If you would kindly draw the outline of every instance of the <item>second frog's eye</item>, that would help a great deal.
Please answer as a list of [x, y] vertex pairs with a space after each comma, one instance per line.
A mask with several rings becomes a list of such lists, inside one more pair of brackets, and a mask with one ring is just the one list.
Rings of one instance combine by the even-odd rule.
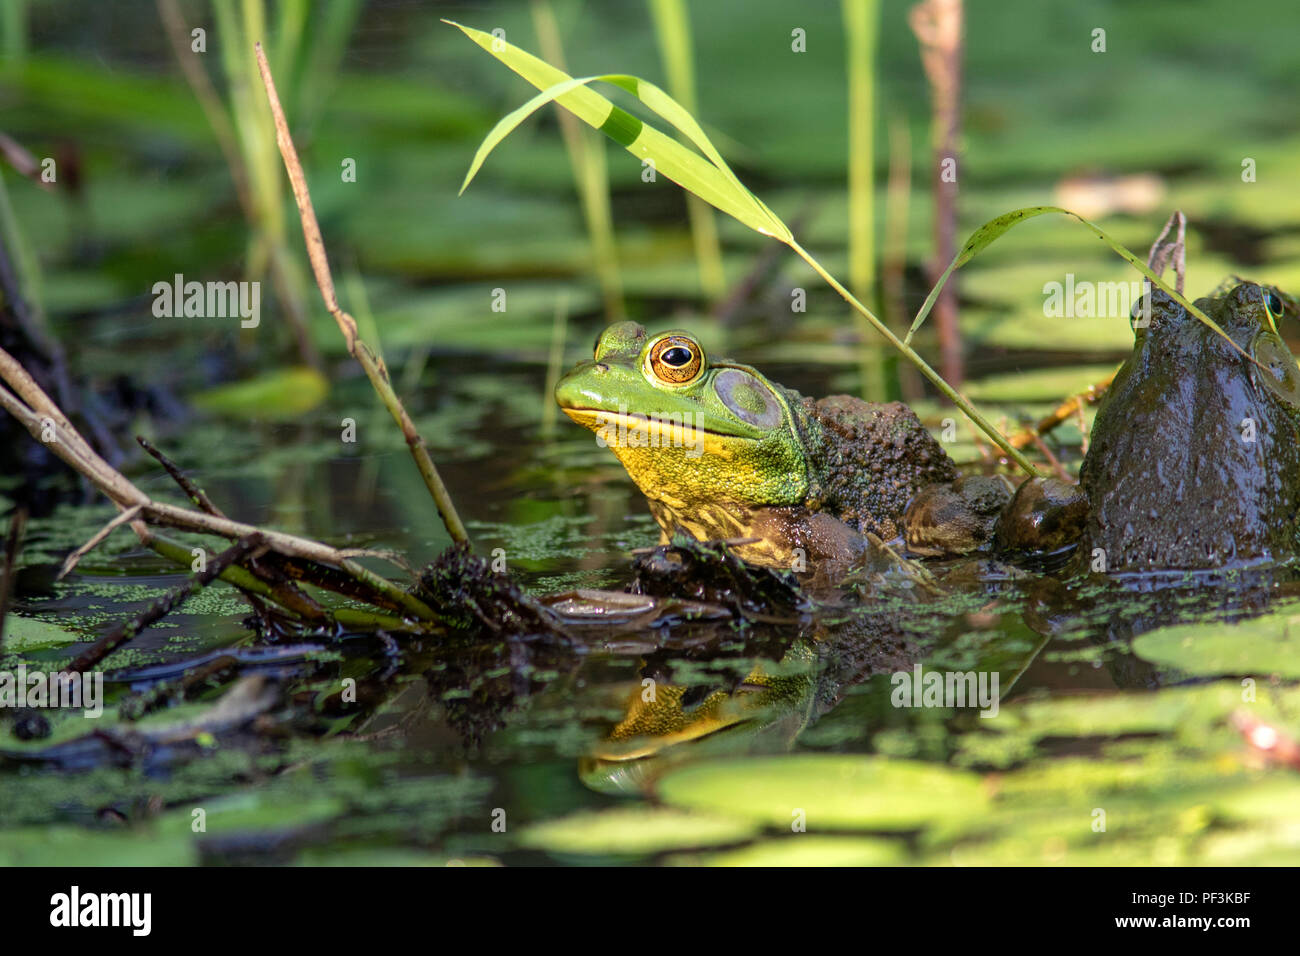
[[1265, 308], [1271, 318], [1275, 320], [1282, 317], [1284, 313], [1284, 302], [1275, 290], [1267, 288], [1263, 290], [1263, 300]]
[[684, 335], [669, 335], [655, 343], [651, 349], [647, 360], [650, 372], [659, 380], [667, 384], [677, 385], [689, 383], [699, 375], [703, 366], [703, 351], [695, 341]]

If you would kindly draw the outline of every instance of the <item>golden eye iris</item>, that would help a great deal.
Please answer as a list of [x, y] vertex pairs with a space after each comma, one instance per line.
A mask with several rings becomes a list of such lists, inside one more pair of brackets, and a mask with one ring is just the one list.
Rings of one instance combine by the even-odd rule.
[[684, 384], [693, 380], [700, 374], [703, 364], [702, 350], [692, 339], [681, 335], [669, 335], [654, 344], [648, 357], [648, 364], [651, 371], [660, 381], [675, 385]]

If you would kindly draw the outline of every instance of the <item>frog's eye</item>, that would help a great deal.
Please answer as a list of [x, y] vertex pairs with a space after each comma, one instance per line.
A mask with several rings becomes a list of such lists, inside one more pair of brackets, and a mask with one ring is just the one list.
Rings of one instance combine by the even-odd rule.
[[1285, 310], [1284, 301], [1274, 289], [1265, 289], [1263, 299], [1264, 305], [1269, 317], [1275, 321], [1283, 316]]
[[683, 335], [669, 335], [655, 343], [649, 353], [647, 362], [650, 370], [656, 378], [667, 384], [678, 385], [692, 382], [700, 373], [703, 366], [703, 352], [700, 346], [690, 338]]

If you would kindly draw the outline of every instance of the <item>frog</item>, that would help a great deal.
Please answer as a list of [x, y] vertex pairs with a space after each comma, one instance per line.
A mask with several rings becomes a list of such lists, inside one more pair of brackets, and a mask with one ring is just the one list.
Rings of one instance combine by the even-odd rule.
[[[813, 565], [843, 568], [869, 561], [891, 543], [916, 544], [920, 555], [961, 554], [991, 546], [1002, 509], [1013, 499], [1013, 484], [962, 478], [954, 461], [909, 407], [901, 402], [872, 403], [846, 394], [812, 399], [772, 381], [752, 366], [708, 356], [697, 336], [679, 328], [653, 334], [634, 321], [611, 324], [597, 338], [591, 359], [576, 366], [558, 381], [554, 398], [569, 418], [595, 432], [599, 443], [611, 449], [646, 498], [665, 545], [680, 533], [699, 540], [727, 540], [741, 558], [760, 564], [800, 570]], [[936, 488], [953, 490], [949, 495], [926, 491]]]
[[1205, 571], [1285, 561], [1300, 554], [1300, 371], [1280, 332], [1280, 323], [1296, 303], [1275, 287], [1235, 277], [1214, 293], [1194, 302], [1226, 334], [1227, 340], [1192, 314], [1162, 288], [1150, 287], [1133, 311], [1134, 346], [1099, 405], [1080, 472], [1080, 484], [1089, 506], [1075, 560], [1095, 572]]

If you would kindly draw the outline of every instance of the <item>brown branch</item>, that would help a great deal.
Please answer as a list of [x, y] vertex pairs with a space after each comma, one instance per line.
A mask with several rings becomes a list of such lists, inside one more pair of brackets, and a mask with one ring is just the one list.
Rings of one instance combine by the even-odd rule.
[[181, 472], [178, 466], [144, 437], [137, 435], [135, 440], [145, 451], [158, 461], [191, 501], [206, 513], [218, 517], [225, 518], [224, 514], [209, 498], [206, 493]]
[[386, 407], [400, 427], [419, 471], [454, 542], [468, 543], [468, 535], [434, 463], [406, 410], [394, 391], [385, 365], [359, 336], [355, 319], [341, 308], [337, 299], [323, 239], [300, 161], [293, 143], [270, 69], [261, 46], [259, 42], [255, 46], [257, 60], [274, 120], [277, 144], [281, 153], [299, 211], [308, 255], [322, 299], [344, 336], [349, 353], [358, 361]]
[[143, 505], [133, 505], [119, 513], [86, 542], [68, 556], [55, 579], [59, 581], [72, 571], [83, 557], [97, 546], [115, 530], [123, 524], [131, 522], [139, 516], [143, 509]]
[[44, 180], [41, 175], [41, 167], [34, 156], [19, 143], [7, 135], [0, 133], [0, 155], [21, 175], [47, 191], [53, 191], [56, 187], [56, 183]]
[[1072, 483], [1069, 475], [1063, 465], [1038, 434], [1033, 434], [1033, 440], [1034, 444], [1043, 455], [1058, 478], [1063, 482]]
[[[963, 45], [963, 0], [924, 0], [909, 11], [909, 24], [920, 42], [922, 63], [931, 87], [933, 110], [933, 169], [935, 254], [930, 268], [932, 282], [936, 282], [955, 253], [957, 179], [955, 173], [956, 154], [960, 136], [960, 103]], [[941, 292], [933, 310], [941, 352], [940, 368], [943, 376], [954, 388], [960, 388], [963, 376], [963, 350], [958, 321], [956, 284], [951, 280]], [[945, 164], [952, 164], [954, 176], [944, 177]]]

